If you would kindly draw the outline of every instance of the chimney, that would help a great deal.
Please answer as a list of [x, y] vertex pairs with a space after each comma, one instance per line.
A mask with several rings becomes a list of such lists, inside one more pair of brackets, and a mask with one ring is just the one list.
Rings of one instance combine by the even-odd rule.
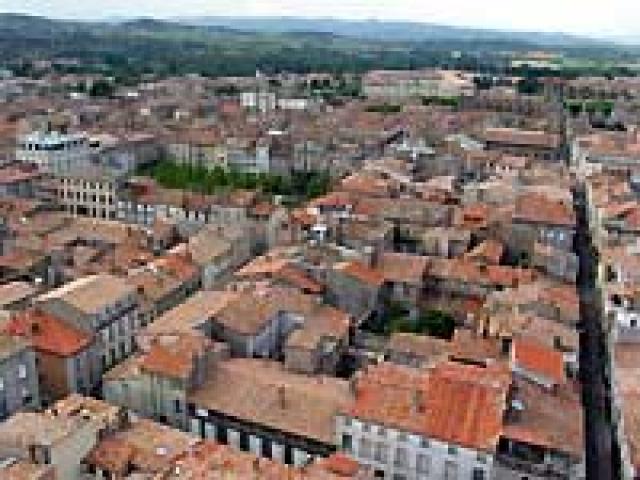
[[412, 414], [419, 414], [424, 413], [424, 402], [423, 393], [420, 389], [415, 389], [412, 393]]
[[368, 266], [373, 269], [377, 268], [379, 265], [381, 252], [378, 246], [366, 246], [364, 249], [365, 255], [368, 261]]
[[279, 405], [282, 410], [286, 409], [286, 389], [285, 385], [280, 385], [278, 388], [278, 399]]
[[40, 326], [37, 321], [32, 321], [30, 325], [30, 336], [32, 336], [39, 335], [41, 331]]
[[501, 352], [503, 355], [507, 355], [511, 354], [512, 340], [512, 339], [508, 337], [504, 337], [500, 339], [501, 345]]
[[349, 380], [349, 389], [351, 394], [356, 398], [357, 398], [358, 390], [358, 386], [359, 382], [362, 377], [363, 373], [362, 369], [361, 371], [357, 371]]
[[525, 404], [521, 400], [517, 399], [513, 399], [511, 402], [509, 412], [509, 416], [511, 420], [516, 422], [520, 420], [522, 416], [522, 413], [525, 409]]

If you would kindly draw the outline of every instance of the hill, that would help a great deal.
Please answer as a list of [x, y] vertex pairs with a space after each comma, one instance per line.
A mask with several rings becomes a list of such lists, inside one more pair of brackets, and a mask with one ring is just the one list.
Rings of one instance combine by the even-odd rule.
[[199, 18], [177, 18], [177, 22], [190, 25], [225, 27], [231, 29], [269, 33], [323, 32], [348, 37], [375, 40], [411, 42], [434, 41], [490, 41], [519, 42], [543, 46], [585, 46], [604, 45], [604, 41], [560, 33], [523, 32], [457, 27], [426, 23], [369, 20], [357, 21], [334, 19], [316, 19], [285, 17], [201, 17]]
[[[15, 69], [20, 74], [35, 75], [29, 69], [30, 59], [72, 58], [80, 60], [80, 66], [73, 67], [66, 63], [61, 68], [73, 71], [106, 73], [126, 82], [136, 81], [143, 74], [169, 75], [197, 73], [209, 76], [253, 75], [257, 69], [268, 73], [281, 71], [304, 72], [318, 71], [341, 72], [362, 72], [372, 69], [408, 69], [433, 66], [491, 71], [504, 71], [506, 59], [504, 52], [519, 52], [543, 49], [582, 58], [596, 58], [604, 61], [628, 60], [639, 52], [627, 47], [564, 35], [503, 32], [406, 23], [336, 21], [332, 20], [206, 18], [166, 21], [148, 18], [96, 22], [62, 21], [20, 15], [0, 14], [0, 65]], [[452, 52], [462, 52], [453, 57]]]

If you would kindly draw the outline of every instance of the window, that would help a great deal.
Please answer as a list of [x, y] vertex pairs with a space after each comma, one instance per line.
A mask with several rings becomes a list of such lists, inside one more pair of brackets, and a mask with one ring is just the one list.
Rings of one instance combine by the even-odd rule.
[[449, 446], [448, 449], [448, 454], [451, 455], [457, 455], [458, 453], [458, 448], [455, 446]]
[[426, 449], [430, 447], [430, 445], [429, 440], [425, 438], [421, 438], [420, 441], [420, 447]]
[[182, 413], [182, 407], [181, 403], [179, 399], [175, 399], [174, 402], [174, 410], [176, 414], [178, 414]]
[[240, 449], [243, 451], [250, 451], [251, 447], [250, 446], [250, 437], [248, 433], [244, 432], [240, 432], [239, 445]]
[[458, 466], [455, 462], [448, 460], [445, 463], [444, 476], [444, 480], [457, 480], [458, 474]]
[[371, 441], [363, 437], [360, 441], [358, 455], [362, 458], [367, 459], [371, 458], [372, 454], [372, 447], [373, 445]]
[[416, 469], [419, 474], [429, 475], [431, 464], [431, 459], [429, 455], [423, 453], [419, 453], [416, 457]]
[[402, 468], [406, 468], [408, 465], [408, 453], [406, 448], [397, 448], [395, 454], [395, 465]]
[[379, 461], [377, 462], [385, 463], [387, 462], [388, 454], [388, 448], [386, 444], [382, 442], [377, 442], [375, 446], [374, 456], [374, 460]]
[[477, 467], [473, 469], [472, 474], [472, 480], [485, 480], [486, 477], [485, 472], [482, 468]]
[[487, 457], [485, 454], [479, 453], [477, 455], [477, 459], [478, 463], [487, 464]]
[[7, 415], [8, 413], [7, 408], [7, 404], [6, 395], [4, 391], [0, 391], [0, 419], [4, 419]]
[[22, 401], [23, 405], [28, 405], [32, 403], [33, 398], [29, 389], [25, 388], [23, 388], [22, 393]]
[[562, 342], [562, 340], [560, 336], [554, 336], [554, 348], [557, 350], [561, 350], [563, 345]]
[[225, 444], [225, 446], [228, 442], [228, 434], [227, 430], [228, 429], [223, 426], [217, 426], [216, 431], [216, 439], [218, 443]]
[[351, 452], [353, 448], [352, 436], [348, 434], [343, 434], [342, 437], [342, 449], [348, 452]]
[[4, 389], [4, 380], [1, 376], [0, 378], [0, 391], [3, 391]]
[[262, 438], [261, 441], [261, 450], [262, 456], [269, 459], [272, 458], [272, 445], [271, 441], [267, 438]]
[[397, 441], [400, 442], [405, 442], [407, 441], [407, 437], [406, 433], [398, 433], [397, 437]]
[[19, 366], [18, 364], [18, 378], [22, 379], [26, 379], [27, 375], [27, 369], [25, 365], [24, 364], [20, 364]]

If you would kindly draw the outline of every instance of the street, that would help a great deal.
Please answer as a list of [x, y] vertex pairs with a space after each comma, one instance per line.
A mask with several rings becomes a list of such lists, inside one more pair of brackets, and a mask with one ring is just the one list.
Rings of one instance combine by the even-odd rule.
[[577, 230], [575, 245], [580, 262], [578, 284], [582, 330], [580, 337], [580, 362], [583, 398], [585, 430], [586, 466], [586, 478], [590, 480], [606, 480], [619, 478], [618, 469], [615, 460], [612, 429], [610, 419], [610, 401], [605, 380], [605, 362], [606, 350], [602, 325], [602, 311], [596, 288], [596, 259], [593, 253], [586, 212], [583, 192], [579, 191], [575, 195], [576, 202]]

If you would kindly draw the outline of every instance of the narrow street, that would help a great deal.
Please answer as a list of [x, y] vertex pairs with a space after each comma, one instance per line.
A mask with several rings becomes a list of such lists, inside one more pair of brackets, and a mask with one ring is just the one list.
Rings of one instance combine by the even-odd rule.
[[609, 418], [610, 404], [605, 378], [605, 343], [602, 328], [602, 311], [596, 288], [596, 279], [597, 265], [592, 250], [592, 245], [586, 213], [584, 192], [578, 190], [575, 194], [576, 213], [578, 225], [575, 246], [580, 262], [578, 282], [582, 330], [580, 337], [580, 360], [585, 426], [586, 470], [588, 480], [602, 480], [619, 479], [613, 453], [614, 449], [611, 423]]

